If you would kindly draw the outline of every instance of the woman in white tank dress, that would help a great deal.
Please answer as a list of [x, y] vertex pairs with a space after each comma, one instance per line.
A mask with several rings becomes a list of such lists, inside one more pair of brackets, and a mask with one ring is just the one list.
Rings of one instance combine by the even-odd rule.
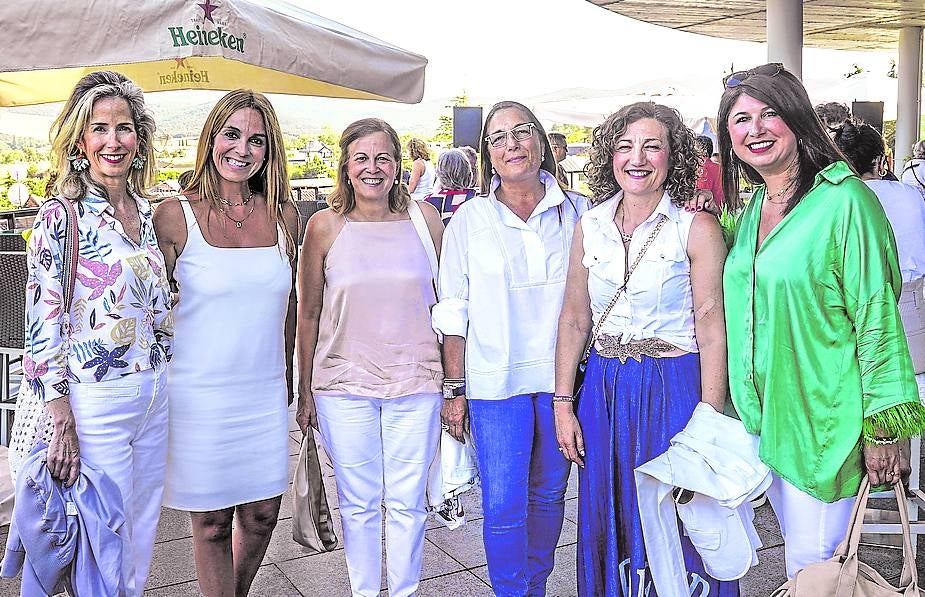
[[412, 162], [412, 167], [408, 184], [408, 189], [413, 200], [422, 201], [433, 192], [436, 177], [435, 171], [428, 147], [426, 142], [418, 138], [411, 138], [407, 146]]
[[211, 112], [201, 133], [195, 170], [182, 198], [169, 200], [159, 207], [154, 222], [170, 277], [180, 292], [175, 308], [177, 345], [168, 375], [169, 413], [168, 457], [165, 506], [191, 512], [194, 551], [200, 588], [204, 595], [246, 595], [264, 555], [277, 519], [281, 497], [288, 485], [287, 399], [291, 401], [295, 305], [293, 283], [297, 214], [289, 199], [282, 135], [273, 108], [263, 95], [239, 89], [223, 97]]

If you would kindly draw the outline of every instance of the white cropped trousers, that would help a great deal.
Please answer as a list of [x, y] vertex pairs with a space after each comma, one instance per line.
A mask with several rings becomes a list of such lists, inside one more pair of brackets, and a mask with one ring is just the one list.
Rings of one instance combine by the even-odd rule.
[[442, 400], [441, 395], [427, 393], [387, 399], [337, 395], [315, 395], [315, 404], [323, 445], [333, 464], [343, 528], [345, 553], [353, 597], [373, 597], [380, 595], [382, 556], [382, 507], [384, 503], [388, 587], [390, 597], [407, 597], [415, 594], [420, 580], [426, 517], [425, 492], [429, 468], [434, 458], [441, 430], [439, 416]]
[[156, 530], [160, 514], [165, 475], [167, 448], [167, 413], [166, 372], [149, 369], [129, 374], [119, 379], [92, 383], [71, 383], [70, 388], [71, 407], [75, 418], [81, 458], [97, 467], [113, 480], [121, 491], [126, 522], [123, 536], [123, 576], [129, 597], [142, 595], [149, 570]]

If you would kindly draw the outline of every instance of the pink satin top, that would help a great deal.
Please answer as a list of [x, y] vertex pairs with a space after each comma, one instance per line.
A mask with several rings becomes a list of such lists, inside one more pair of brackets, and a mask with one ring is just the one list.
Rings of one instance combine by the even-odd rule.
[[324, 264], [325, 285], [313, 366], [312, 393], [327, 395], [355, 395], [379, 398], [395, 398], [413, 394], [439, 392], [443, 377], [438, 338], [431, 326], [431, 309], [436, 301], [429, 261], [411, 220], [380, 222], [353, 222], [348, 220], [330, 248]]

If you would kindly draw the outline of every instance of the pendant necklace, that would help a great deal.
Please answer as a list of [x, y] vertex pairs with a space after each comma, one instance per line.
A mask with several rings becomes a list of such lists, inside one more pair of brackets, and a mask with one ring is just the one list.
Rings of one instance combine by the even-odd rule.
[[633, 234], [627, 234], [623, 231], [624, 227], [625, 215], [625, 210], [621, 212], [621, 221], [620, 225], [619, 230], [623, 243], [626, 244], [632, 243], [631, 242]]
[[[231, 217], [225, 209], [224, 207], [219, 207], [219, 209], [225, 217], [234, 222], [234, 227], [240, 230], [240, 229], [244, 227], [244, 224], [254, 211], [255, 204], [251, 204], [251, 208], [248, 214], [239, 220]], [[252, 192], [240, 203], [230, 203], [223, 198], [219, 197], [224, 204], [229, 206], [234, 205], [247, 205], [255, 194]]]

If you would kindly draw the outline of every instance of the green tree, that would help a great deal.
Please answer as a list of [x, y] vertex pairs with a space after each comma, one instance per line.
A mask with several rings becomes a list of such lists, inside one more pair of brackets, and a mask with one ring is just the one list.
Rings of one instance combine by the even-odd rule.
[[453, 138], [453, 122], [452, 107], [467, 106], [469, 101], [467, 93], [464, 90], [462, 93], [454, 97], [450, 101], [450, 105], [446, 107], [449, 109], [448, 113], [444, 113], [439, 116], [437, 130], [433, 138], [433, 141], [452, 142]]
[[591, 139], [593, 128], [578, 125], [568, 124], [555, 124], [550, 132], [560, 132], [566, 136], [567, 143], [588, 143]]

